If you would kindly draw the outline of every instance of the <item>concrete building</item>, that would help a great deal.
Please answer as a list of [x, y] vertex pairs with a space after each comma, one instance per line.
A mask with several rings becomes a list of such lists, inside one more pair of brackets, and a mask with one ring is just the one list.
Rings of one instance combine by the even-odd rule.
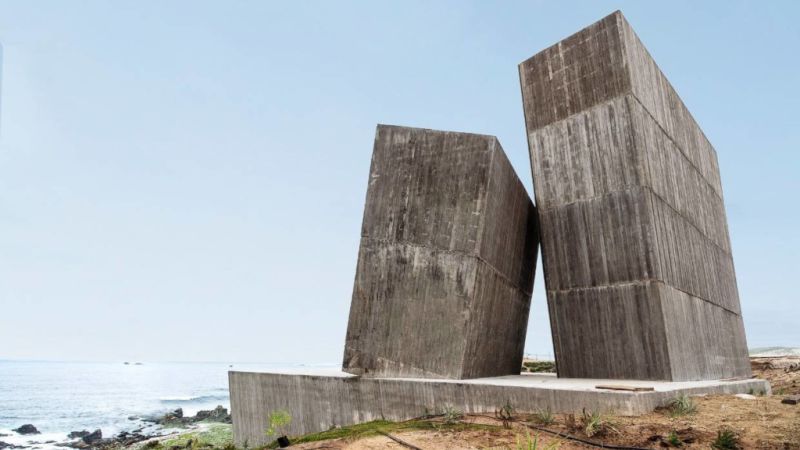
[[716, 151], [620, 12], [615, 13], [529, 58], [519, 66], [536, 201], [540, 217], [543, 260], [549, 310], [559, 377], [665, 380], [705, 380], [751, 376], [730, 243]]
[[367, 377], [373, 376], [462, 379], [519, 373], [526, 333], [538, 243], [535, 207], [494, 136], [379, 125], [376, 132], [342, 370]]
[[[509, 402], [518, 412], [550, 411], [568, 413], [584, 410], [625, 415], [645, 414], [681, 395], [771, 391], [767, 381], [751, 379], [716, 158], [713, 148], [620, 13], [615, 13], [519, 65], [539, 217], [495, 137], [390, 126], [377, 127], [342, 371], [278, 373], [229, 372], [233, 429], [237, 446], [259, 447], [271, 440], [264, 433], [272, 413], [285, 410], [293, 418], [287, 434], [297, 435], [379, 419], [404, 420], [454, 407], [467, 413], [490, 414]], [[559, 374], [519, 374], [530, 303], [539, 223], [541, 230], [546, 287]]]

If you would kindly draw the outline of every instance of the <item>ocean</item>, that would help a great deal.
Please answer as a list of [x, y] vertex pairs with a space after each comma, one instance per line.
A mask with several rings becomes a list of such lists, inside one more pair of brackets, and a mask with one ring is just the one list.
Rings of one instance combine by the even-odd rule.
[[[0, 361], [0, 436], [0, 440], [10, 444], [53, 448], [49, 445], [33, 444], [53, 440], [62, 443], [70, 431], [101, 429], [105, 438], [122, 431], [130, 431], [147, 425], [138, 418], [145, 416], [159, 415], [182, 407], [185, 415], [193, 415], [200, 409], [212, 409], [218, 405], [230, 408], [227, 374], [228, 370], [277, 371], [301, 370], [305, 367], [333, 367], [328, 365], [308, 366], [290, 366], [274, 364], [250, 364], [206, 363], [123, 363], [16, 361]], [[10, 430], [30, 422], [43, 433], [39, 435], [20, 436]]]

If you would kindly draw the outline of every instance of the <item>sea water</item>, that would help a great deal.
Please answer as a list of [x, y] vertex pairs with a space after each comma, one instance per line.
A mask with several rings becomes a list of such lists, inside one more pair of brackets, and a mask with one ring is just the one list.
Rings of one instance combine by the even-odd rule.
[[[303, 366], [291, 366], [275, 364], [187, 363], [125, 363], [14, 361], [0, 361], [0, 435], [0, 441], [20, 445], [51, 440], [62, 442], [70, 431], [101, 429], [105, 438], [122, 431], [130, 431], [147, 425], [140, 418], [159, 415], [182, 407], [185, 415], [193, 415], [200, 409], [212, 409], [218, 405], [230, 408], [227, 374], [229, 370], [262, 371], [284, 371], [301, 370]], [[41, 435], [20, 436], [10, 430], [29, 423], [37, 427]]]

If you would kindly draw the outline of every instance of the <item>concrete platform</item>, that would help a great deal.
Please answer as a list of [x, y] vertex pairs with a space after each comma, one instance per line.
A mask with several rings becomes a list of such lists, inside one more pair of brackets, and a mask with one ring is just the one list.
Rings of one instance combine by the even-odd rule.
[[[313, 369], [303, 372], [281, 373], [229, 372], [229, 379], [234, 436], [237, 446], [254, 446], [266, 444], [269, 440], [265, 434], [270, 413], [277, 410], [287, 410], [293, 418], [287, 434], [296, 435], [322, 431], [335, 427], [381, 419], [399, 421], [441, 412], [448, 405], [467, 413], [492, 413], [508, 402], [520, 412], [532, 412], [548, 408], [554, 412], [577, 412], [583, 409], [623, 415], [640, 415], [666, 404], [678, 395], [723, 394], [745, 393], [751, 390], [771, 392], [768, 381], [754, 379], [680, 382], [557, 378], [554, 374], [525, 374], [464, 380], [440, 379], [362, 378], [336, 370]], [[652, 391], [638, 392], [597, 389], [597, 385], [652, 387]]]

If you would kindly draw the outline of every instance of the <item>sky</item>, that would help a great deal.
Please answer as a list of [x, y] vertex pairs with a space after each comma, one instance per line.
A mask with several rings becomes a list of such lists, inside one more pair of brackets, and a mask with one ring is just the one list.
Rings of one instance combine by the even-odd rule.
[[[800, 345], [798, 318], [800, 151], [800, 59], [799, 2], [685, 1], [369, 2], [39, 1], [0, 1], [0, 42], [3, 46], [0, 139], [0, 358], [23, 359], [336, 363], [341, 361], [375, 126], [384, 123], [496, 135], [531, 195], [532, 187], [517, 65], [537, 52], [620, 8], [717, 149], [745, 324], [749, 346]], [[541, 268], [537, 274], [525, 349], [528, 354], [553, 355]]]

